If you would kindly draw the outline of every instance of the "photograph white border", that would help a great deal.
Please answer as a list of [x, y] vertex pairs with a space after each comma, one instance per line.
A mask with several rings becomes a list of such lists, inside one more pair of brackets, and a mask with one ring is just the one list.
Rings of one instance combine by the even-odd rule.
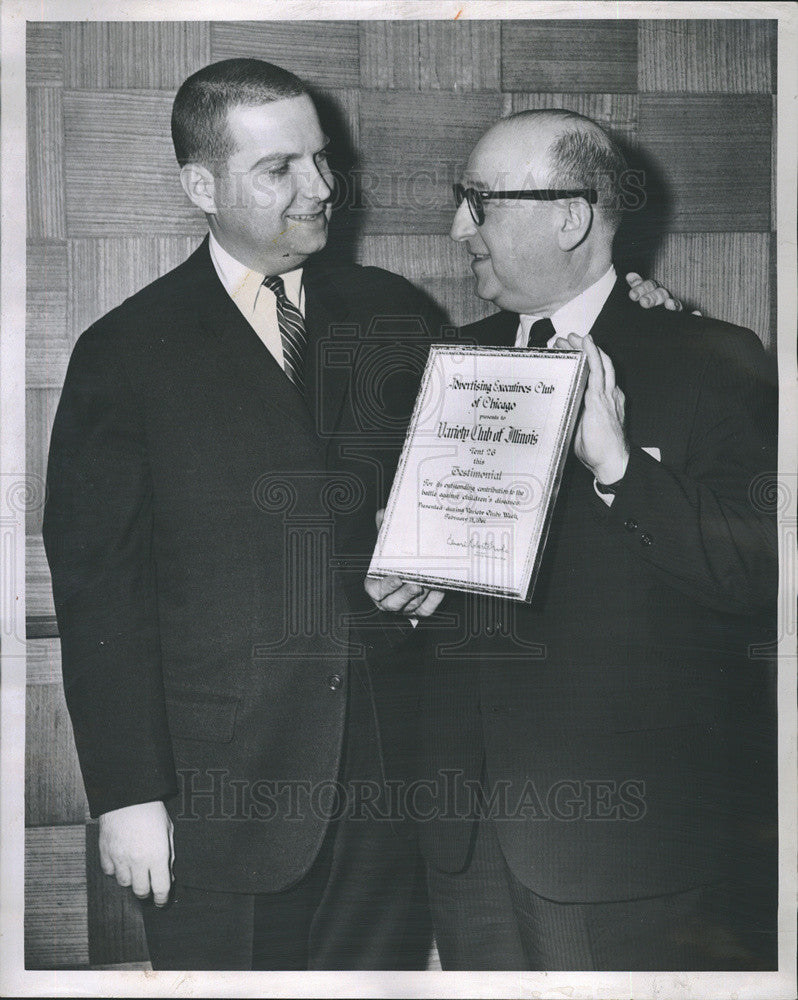
[[781, 639], [779, 651], [779, 816], [780, 862], [779, 972], [737, 973], [660, 972], [656, 973], [513, 972], [501, 973], [390, 972], [368, 973], [202, 973], [91, 971], [25, 971], [23, 958], [25, 649], [24, 514], [8, 503], [8, 485], [25, 479], [25, 264], [26, 258], [25, 129], [25, 21], [101, 21], [450, 19], [673, 18], [778, 18], [777, 271], [778, 344], [781, 391], [779, 465], [781, 483], [794, 500], [798, 491], [796, 363], [795, 331], [798, 324], [796, 289], [796, 102], [798, 98], [798, 9], [792, 3], [591, 3], [470, 0], [383, 3], [327, 0], [283, 2], [238, 0], [127, 0], [3, 0], [0, 45], [2, 242], [0, 269], [0, 390], [0, 638], [2, 654], [0, 734], [0, 995], [41, 996], [99, 996], [492, 997], [651, 998], [783, 1000], [796, 996], [796, 702], [795, 563], [784, 562], [780, 584], [780, 620], [794, 625]]

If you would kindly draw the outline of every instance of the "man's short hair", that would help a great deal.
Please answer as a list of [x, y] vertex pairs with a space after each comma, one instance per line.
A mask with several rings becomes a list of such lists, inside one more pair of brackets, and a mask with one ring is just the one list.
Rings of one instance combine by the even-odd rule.
[[172, 138], [177, 159], [181, 167], [188, 163], [201, 163], [211, 167], [225, 162], [235, 148], [227, 125], [227, 113], [231, 107], [259, 105], [308, 93], [305, 85], [298, 77], [283, 68], [261, 60], [240, 58], [225, 60], [208, 65], [187, 78], [179, 88], [173, 104], [171, 123]]
[[552, 188], [568, 189], [595, 188], [598, 193], [598, 205], [613, 230], [617, 230], [622, 220], [624, 207], [624, 183], [629, 170], [627, 160], [615, 140], [595, 121], [577, 113], [562, 109], [545, 109], [519, 112], [509, 118], [531, 118], [538, 116], [562, 122], [565, 130], [551, 142], [548, 152], [550, 174], [548, 182]]

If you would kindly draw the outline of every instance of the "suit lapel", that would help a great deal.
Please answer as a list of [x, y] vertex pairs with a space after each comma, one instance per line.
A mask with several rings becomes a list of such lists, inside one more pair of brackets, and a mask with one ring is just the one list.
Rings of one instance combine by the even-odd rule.
[[465, 341], [472, 340], [477, 346], [498, 347], [512, 347], [515, 343], [515, 338], [519, 322], [518, 314], [502, 311], [480, 322], [472, 324], [464, 329]]
[[302, 396], [291, 382], [266, 346], [230, 298], [220, 281], [211, 261], [207, 237], [186, 264], [190, 265], [197, 327], [206, 334], [210, 343], [215, 344], [224, 357], [226, 365], [232, 363], [238, 370], [242, 383], [251, 385], [258, 391], [266, 405], [278, 415], [282, 426], [287, 420], [297, 423], [315, 437], [315, 424]]
[[[332, 333], [334, 325], [351, 321], [349, 305], [336, 286], [331, 275], [321, 262], [312, 260], [304, 267], [303, 282], [305, 293], [305, 321], [308, 338], [308, 347], [305, 372], [306, 396], [310, 410], [314, 415], [317, 427], [323, 432], [329, 433], [337, 426], [344, 401], [351, 383], [351, 378], [325, 378], [324, 374], [328, 353], [332, 344]], [[351, 347], [351, 335], [343, 346]], [[349, 289], [350, 295], [355, 294], [355, 290]]]
[[[595, 342], [600, 346], [612, 341], [617, 335], [624, 332], [627, 324], [626, 319], [630, 305], [625, 288], [617, 279], [590, 332]], [[639, 306], [634, 308], [642, 309]]]

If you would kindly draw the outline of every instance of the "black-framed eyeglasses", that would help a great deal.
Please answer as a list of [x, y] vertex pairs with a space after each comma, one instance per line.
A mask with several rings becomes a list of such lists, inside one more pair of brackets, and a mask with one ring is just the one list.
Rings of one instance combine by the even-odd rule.
[[484, 202], [488, 200], [513, 200], [517, 199], [528, 200], [550, 201], [567, 198], [581, 197], [585, 199], [591, 204], [595, 204], [598, 199], [597, 191], [591, 188], [579, 189], [546, 189], [503, 191], [480, 190], [472, 187], [466, 187], [460, 183], [454, 183], [452, 188], [457, 208], [466, 200], [473, 220], [477, 225], [482, 225], [485, 219]]

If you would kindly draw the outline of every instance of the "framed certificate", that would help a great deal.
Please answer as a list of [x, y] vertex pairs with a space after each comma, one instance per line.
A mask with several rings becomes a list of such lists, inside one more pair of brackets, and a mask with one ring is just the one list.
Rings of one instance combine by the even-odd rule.
[[584, 352], [470, 347], [432, 346], [368, 574], [379, 577], [394, 576], [438, 589], [453, 589], [501, 596], [523, 601], [531, 599], [556, 497], [588, 374]]

